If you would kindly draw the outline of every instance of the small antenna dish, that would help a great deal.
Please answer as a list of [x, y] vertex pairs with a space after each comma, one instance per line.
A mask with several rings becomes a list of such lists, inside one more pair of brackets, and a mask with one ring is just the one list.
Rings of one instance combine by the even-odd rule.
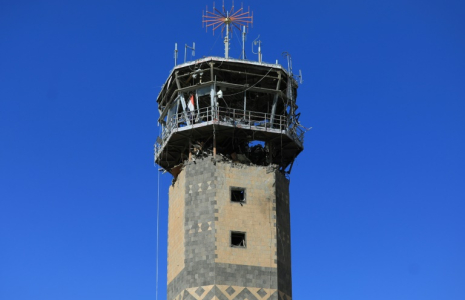
[[292, 69], [292, 60], [291, 56], [288, 52], [284, 52], [282, 53], [283, 57], [287, 57], [288, 67], [288, 71], [289, 75], [293, 76]]
[[229, 58], [229, 49], [230, 37], [234, 28], [234, 27], [241, 32], [241, 27], [243, 26], [248, 27], [249, 24], [253, 25], [253, 11], [250, 16], [250, 8], [246, 13], [241, 6], [240, 10], [234, 11], [234, 3], [229, 11], [225, 10], [223, 1], [222, 11], [218, 10], [214, 6], [212, 11], [208, 11], [208, 6], [205, 12], [202, 17], [204, 21], [202, 21], [206, 28], [207, 31], [210, 26], [212, 29], [214, 35], [215, 30], [221, 27], [222, 34], [226, 28], [225, 40], [224, 38], [225, 48], [225, 58]]
[[304, 83], [303, 82], [303, 79], [301, 70], [299, 70], [299, 76], [298, 76], [300, 84]]
[[[258, 37], [253, 41], [252, 48], [252, 53], [254, 54], [258, 54], [258, 60], [261, 64], [262, 60], [261, 45], [262, 42], [263, 41], [259, 40], [260, 35], [258, 35]], [[258, 43], [258, 53], [255, 53], [253, 50], [253, 45], [257, 45]]]
[[191, 47], [186, 44], [185, 45], [185, 49], [184, 62], [186, 62], [186, 58], [187, 50], [188, 48], [192, 50], [192, 56], [195, 56], [195, 42], [194, 42], [192, 47]]

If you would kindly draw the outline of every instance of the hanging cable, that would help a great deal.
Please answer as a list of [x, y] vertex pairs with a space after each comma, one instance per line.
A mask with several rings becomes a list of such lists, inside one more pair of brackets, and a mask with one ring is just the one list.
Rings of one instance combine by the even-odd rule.
[[236, 93], [225, 95], [223, 95], [223, 97], [226, 96], [231, 96], [235, 95], [240, 94], [252, 88], [262, 81], [271, 71], [274, 68], [270, 68], [266, 74], [259, 80], [256, 83], [242, 91]]
[[[273, 228], [276, 228], [272, 225], [273, 219], [276, 223], [277, 221], [277, 217], [273, 218], [273, 203], [272, 200], [269, 204], [269, 216], [270, 236], [270, 241], [269, 245], [270, 249], [269, 248], [270, 254], [270, 258], [269, 279], [269, 289], [268, 293], [272, 292], [271, 291], [272, 271], [272, 263], [274, 260], [274, 252], [272, 247], [273, 237]], [[274, 196], [276, 205], [277, 207], [277, 200], [278, 202], [277, 196], [276, 189], [277, 191], [276, 183], [277, 179], [276, 172], [273, 171], [274, 181], [275, 186], [274, 189]], [[277, 232], [275, 232], [276, 236], [276, 242], [278, 237]], [[277, 210], [275, 209], [276, 214], [277, 214]], [[277, 260], [277, 256], [276, 254], [276, 258]]]
[[[234, 33], [238, 41], [239, 45], [243, 44], [242, 43], [238, 35], [237, 36], [237, 32], [238, 31], [234, 30]], [[239, 60], [242, 55], [242, 51], [239, 57]]]
[[208, 53], [208, 55], [209, 57], [211, 53], [213, 48], [221, 35], [218, 35], [218, 36], [214, 43], [213, 44], [213, 45], [210, 49]]
[[159, 259], [158, 261], [159, 255], [159, 208], [160, 188], [160, 169], [158, 169], [157, 172], [157, 219], [156, 224], [157, 222], [156, 229], [156, 300], [158, 300], [158, 279], [159, 263]]

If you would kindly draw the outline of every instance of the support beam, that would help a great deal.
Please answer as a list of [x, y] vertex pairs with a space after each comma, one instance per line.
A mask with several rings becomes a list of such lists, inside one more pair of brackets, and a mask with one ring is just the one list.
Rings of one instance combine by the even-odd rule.
[[211, 92], [210, 96], [211, 102], [211, 119], [213, 120], [217, 119], [216, 113], [217, 109], [216, 110], [217, 104], [216, 85], [216, 76], [214, 76], [214, 63], [210, 63], [210, 68], [211, 66], [210, 72], [212, 79], [211, 77], [211, 82], [213, 82], [213, 84], [211, 86]]
[[187, 125], [191, 125], [191, 123], [187, 113], [187, 107], [184, 96], [181, 93], [179, 94], [181, 102], [183, 109], [183, 113], [186, 120]]
[[276, 88], [277, 91], [281, 90], [280, 89], [280, 85], [282, 78], [281, 71], [276, 72], [278, 73], [278, 80]]
[[[166, 105], [163, 111], [159, 110], [160, 112], [160, 116], [158, 120], [159, 123], [162, 122], [164, 118], [167, 114], [171, 105], [172, 101], [171, 99], [167, 106]], [[178, 93], [178, 96], [176, 98], [172, 98], [178, 100], [179, 100], [180, 97]], [[177, 111], [176, 112], [177, 114]]]
[[201, 84], [198, 84], [190, 86], [184, 88], [180, 88], [176, 91], [185, 93], [193, 91], [200, 89], [204, 87], [210, 86], [213, 82], [209, 81], [211, 82], [205, 82]]
[[247, 87], [243, 85], [238, 84], [234, 84], [226, 82], [217, 82], [215, 83], [219, 86], [223, 86], [227, 88], [231, 88], [241, 90], [241, 89], [244, 90], [258, 92], [266, 93], [270, 94], [274, 94], [279, 93], [281, 96], [282, 92], [280, 91], [276, 91], [275, 89], [271, 89], [255, 87]]
[[246, 95], [246, 91], [244, 91], [244, 118], [246, 114], [246, 106], [247, 100]]
[[[262, 77], [266, 75], [264, 74], [259, 74], [246, 72], [240, 71], [238, 71], [226, 69], [215, 68], [216, 71], [221, 72], [226, 72], [238, 74], [250, 76]], [[268, 75], [265, 77], [272, 79], [278, 79], [278, 77]]]
[[191, 126], [189, 118], [187, 114], [187, 108], [185, 100], [184, 95], [180, 92], [179, 91], [181, 88], [180, 82], [178, 76], [178, 71], [176, 71], [175, 75], [176, 83], [178, 88], [178, 95], [180, 98], [183, 109], [183, 113], [186, 120], [186, 123]]
[[210, 67], [210, 81], [214, 81], [214, 63], [212, 62], [209, 63]]
[[175, 74], [175, 80], [177, 85], [177, 89], [179, 90], [181, 89], [181, 85], [180, 83], [178, 73], [179, 75], [179, 71], [176, 71]]
[[279, 96], [280, 95], [276, 94], [274, 96], [272, 108], [270, 120], [270, 123], [273, 129], [274, 126], [274, 121], [276, 109]]
[[275, 114], [278, 100], [279, 96], [278, 91], [280, 91], [280, 87], [281, 79], [281, 73], [282, 72], [278, 71], [278, 81], [276, 86], [276, 90], [277, 92], [274, 96], [274, 97], [271, 114], [270, 121], [272, 127], [273, 127]]
[[[164, 87], [164, 92], [163, 96], [159, 104], [159, 106], [164, 106], [166, 103], [168, 97], [172, 94], [171, 90], [173, 86], [175, 85], [171, 84], [171, 78], [170, 76], [170, 80], [167, 82], [168, 86]], [[162, 94], [163, 93], [163, 89], [162, 92], [159, 94]]]

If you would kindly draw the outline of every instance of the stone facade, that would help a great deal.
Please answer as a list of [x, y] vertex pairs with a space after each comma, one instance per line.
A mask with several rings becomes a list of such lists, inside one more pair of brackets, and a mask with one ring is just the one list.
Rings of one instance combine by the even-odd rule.
[[[205, 300], [282, 300], [290, 300], [292, 296], [291, 279], [289, 203], [289, 182], [282, 174], [271, 167], [253, 166], [216, 161], [211, 156], [202, 160], [192, 161], [185, 166], [170, 189], [168, 252], [168, 300], [186, 300], [190, 299]], [[231, 231], [246, 232], [246, 247], [231, 247]], [[244, 203], [232, 202], [230, 194], [231, 187], [245, 188], [246, 199]]]

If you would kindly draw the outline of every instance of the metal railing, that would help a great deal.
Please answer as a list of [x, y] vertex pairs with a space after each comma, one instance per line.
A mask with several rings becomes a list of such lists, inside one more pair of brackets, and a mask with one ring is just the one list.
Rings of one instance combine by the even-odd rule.
[[161, 137], [158, 137], [154, 146], [155, 156], [156, 158], [169, 139], [172, 133], [181, 130], [187, 130], [191, 127], [198, 127], [204, 125], [208, 125], [215, 124], [254, 130], [278, 132], [282, 134], [288, 134], [293, 140], [298, 141], [303, 147], [303, 140], [305, 131], [295, 123], [291, 123], [288, 116], [282, 115], [272, 115], [268, 113], [257, 112], [239, 109], [234, 109], [222, 107], [211, 107], [211, 106], [192, 111], [181, 112], [170, 117], [162, 127]]

